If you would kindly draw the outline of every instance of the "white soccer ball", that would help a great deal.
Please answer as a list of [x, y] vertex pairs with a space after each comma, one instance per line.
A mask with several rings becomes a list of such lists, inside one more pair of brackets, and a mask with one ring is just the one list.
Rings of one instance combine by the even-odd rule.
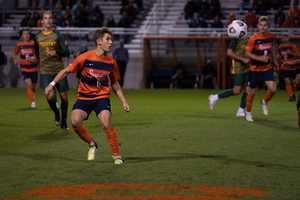
[[240, 20], [236, 20], [232, 21], [228, 26], [227, 29], [227, 33], [229, 37], [236, 39], [242, 39], [246, 37], [248, 32], [248, 28], [245, 22], [244, 22]]

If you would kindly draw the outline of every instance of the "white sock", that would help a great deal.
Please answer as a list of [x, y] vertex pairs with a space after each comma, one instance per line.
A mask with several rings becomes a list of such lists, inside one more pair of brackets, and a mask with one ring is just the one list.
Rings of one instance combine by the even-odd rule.
[[88, 145], [94, 145], [94, 141], [93, 141]]
[[267, 103], [265, 102], [263, 98], [262, 103], [265, 104]]
[[238, 112], [244, 112], [244, 109], [240, 107], [239, 108]]
[[246, 115], [251, 115], [251, 112], [247, 112], [246, 110]]
[[216, 102], [219, 98], [218, 94], [217, 93], [216, 95], [213, 95], [213, 98]]

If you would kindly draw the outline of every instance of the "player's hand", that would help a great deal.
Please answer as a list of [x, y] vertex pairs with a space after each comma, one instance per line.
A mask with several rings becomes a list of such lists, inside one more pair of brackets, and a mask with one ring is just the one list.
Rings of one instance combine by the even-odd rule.
[[48, 52], [47, 56], [52, 56], [56, 55], [56, 51], [54, 50], [52, 50]]
[[279, 71], [279, 66], [277, 62], [278, 61], [274, 61], [273, 65], [274, 64], [273, 70], [274, 69], [275, 71]]
[[129, 112], [130, 110], [130, 108], [128, 104], [126, 103], [128, 102], [124, 102], [123, 105], [125, 112]]
[[268, 62], [269, 58], [269, 57], [265, 55], [261, 57], [260, 56], [261, 60], [260, 61], [264, 62]]
[[293, 68], [295, 68], [295, 64], [294, 66], [293, 61], [287, 61], [283, 63], [282, 62], [282, 66], [284, 66], [290, 69]]
[[246, 64], [250, 63], [251, 60], [248, 58], [243, 58], [243, 60], [242, 61]]
[[51, 91], [53, 90], [53, 86], [49, 84], [45, 89], [45, 94], [46, 96], [50, 95]]
[[290, 50], [287, 50], [287, 54], [292, 55], [294, 53]]
[[297, 74], [296, 77], [295, 82], [295, 86], [300, 86], [300, 74]]
[[15, 66], [16, 65], [18, 64], [18, 60], [16, 59], [17, 60], [13, 60]]
[[28, 60], [31, 62], [36, 62], [37, 58], [36, 59], [36, 55], [32, 55], [34, 56], [28, 57]]

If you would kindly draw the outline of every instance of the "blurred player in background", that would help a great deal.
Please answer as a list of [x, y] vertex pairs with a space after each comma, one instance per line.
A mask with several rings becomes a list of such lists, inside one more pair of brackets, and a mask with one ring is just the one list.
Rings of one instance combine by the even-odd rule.
[[[300, 59], [292, 61], [287, 61], [282, 64], [282, 66], [284, 66], [290, 69], [291, 68], [296, 68], [296, 64], [299, 64], [300, 63]], [[297, 104], [298, 120], [298, 126], [300, 130], [300, 95], [299, 93]], [[300, 86], [300, 74], [299, 72], [296, 76], [295, 81], [295, 86]]]
[[124, 161], [119, 152], [119, 145], [117, 135], [115, 130], [112, 126], [111, 119], [110, 90], [110, 81], [111, 83], [111, 87], [123, 104], [124, 110], [128, 113], [130, 108], [125, 99], [120, 85], [118, 81], [120, 77], [118, 66], [116, 61], [106, 53], [111, 49], [112, 41], [112, 33], [107, 27], [103, 27], [95, 31], [94, 37], [94, 41], [96, 45], [96, 49], [79, 55], [69, 66], [58, 73], [58, 74], [48, 86], [45, 90], [45, 94], [48, 95], [52, 93], [54, 85], [65, 77], [70, 73], [74, 73], [78, 71], [81, 73], [79, 81], [77, 100], [73, 107], [71, 114], [71, 122], [73, 129], [79, 136], [82, 140], [89, 144], [88, 160], [93, 160], [95, 157], [95, 153], [98, 147], [96, 143], [89, 134], [86, 129], [82, 124], [83, 120], [87, 120], [90, 114], [93, 110], [99, 120], [106, 135], [113, 152], [113, 157], [115, 161], [115, 164], [122, 164]]
[[245, 54], [251, 61], [249, 71], [248, 85], [250, 88], [246, 101], [246, 121], [253, 121], [251, 113], [252, 105], [254, 97], [257, 91], [257, 87], [261, 77], [265, 82], [268, 88], [268, 90], [265, 96], [261, 101], [262, 106], [264, 115], [268, 115], [268, 111], [267, 102], [271, 100], [276, 91], [276, 84], [274, 75], [271, 63], [271, 56], [275, 69], [278, 70], [278, 64], [276, 58], [274, 45], [275, 34], [268, 32], [269, 22], [269, 18], [266, 16], [261, 16], [258, 21], [257, 27], [259, 31], [249, 38]]
[[[289, 38], [288, 34], [282, 34], [281, 39], [282, 43], [278, 47], [278, 53], [277, 58], [281, 60], [279, 62], [284, 63], [288, 61], [293, 61], [295, 60], [295, 56], [299, 56], [299, 52], [298, 49], [293, 43], [289, 42]], [[285, 82], [285, 86], [286, 90], [289, 95], [290, 96], [289, 101], [296, 101], [295, 93], [296, 89], [296, 86], [294, 85], [297, 72], [297, 68], [289, 68], [285, 66], [281, 65], [280, 70], [281, 77], [283, 78]]]
[[232, 96], [240, 94], [245, 87], [245, 91], [242, 96], [240, 106], [236, 114], [237, 118], [239, 116], [245, 116], [246, 99], [248, 91], [249, 91], [249, 87], [245, 86], [248, 80], [248, 75], [250, 59], [245, 56], [245, 49], [248, 42], [249, 37], [246, 37], [242, 39], [231, 39], [229, 44], [229, 48], [227, 50], [227, 55], [232, 58], [232, 62], [231, 69], [232, 79], [234, 88], [225, 90], [218, 94], [209, 96], [209, 107], [212, 111], [214, 105], [218, 99], [226, 98]]
[[[53, 17], [51, 11], [45, 11], [42, 16], [43, 31], [38, 32], [35, 36], [35, 41], [34, 45], [35, 49], [35, 55], [31, 57], [31, 61], [35, 61], [39, 56], [40, 60], [40, 71], [44, 90], [53, 79], [64, 67], [62, 60], [62, 57], [69, 57], [70, 53], [65, 38], [58, 31], [53, 29], [52, 25], [53, 21]], [[60, 119], [60, 113], [56, 105], [55, 94], [53, 90], [49, 95], [46, 95], [47, 100], [50, 107], [55, 114], [55, 124], [63, 129], [69, 129], [66, 122], [68, 109], [68, 99], [67, 92], [69, 89], [68, 81], [66, 77], [56, 84], [56, 87], [60, 94], [61, 100], [61, 106], [62, 116]]]
[[29, 28], [22, 28], [19, 33], [22, 39], [22, 41], [18, 43], [15, 47], [12, 58], [15, 65], [19, 64], [18, 63], [17, 55], [20, 53], [20, 64], [21, 72], [22, 76], [27, 88], [27, 94], [31, 104], [31, 108], [35, 108], [36, 104], [34, 100], [34, 92], [36, 91], [36, 87], [38, 78], [38, 74], [37, 61], [33, 62], [29, 62], [29, 57], [33, 56], [34, 54], [34, 41], [30, 39], [30, 32]]

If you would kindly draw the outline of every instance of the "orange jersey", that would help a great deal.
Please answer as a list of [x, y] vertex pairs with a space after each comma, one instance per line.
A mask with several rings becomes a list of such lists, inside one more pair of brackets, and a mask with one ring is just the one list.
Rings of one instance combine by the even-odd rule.
[[263, 57], [261, 56], [267, 55], [269, 58], [267, 62], [255, 61], [257, 60], [251, 60], [251, 63], [249, 69], [252, 71], [266, 71], [272, 69], [272, 67], [270, 62], [271, 54], [271, 50], [274, 42], [275, 36], [273, 33], [268, 32], [266, 36], [260, 36], [258, 32], [249, 38], [248, 43], [245, 50], [255, 55], [256, 56]]
[[295, 7], [294, 9], [293, 7], [289, 9], [288, 14], [290, 17], [292, 21], [299, 20], [300, 14], [300, 8], [295, 9]]
[[77, 71], [81, 71], [81, 76], [80, 76], [78, 89], [77, 100], [93, 100], [103, 98], [110, 98], [109, 78], [112, 83], [120, 79], [119, 71], [118, 66], [115, 60], [111, 56], [107, 54], [106, 56], [102, 58], [96, 55], [95, 50], [91, 50], [78, 56], [72, 63], [68, 65], [68, 69], [73, 73]]
[[31, 42], [26, 43], [22, 41], [18, 43], [15, 47], [15, 49], [13, 53], [14, 55], [18, 55], [19, 52], [20, 54], [20, 61], [21, 71], [28, 72], [36, 72], [38, 71], [37, 66], [37, 62], [32, 63], [29, 61], [28, 60], [29, 57], [33, 56], [34, 52], [34, 41], [32, 40], [29, 41]]
[[[299, 53], [298, 49], [294, 44], [289, 42], [287, 45], [284, 45], [282, 44], [278, 46], [278, 53], [281, 57], [280, 61], [282, 62], [280, 63], [283, 63], [287, 61], [294, 61], [295, 59], [295, 58], [292, 54], [288, 54], [287, 51], [289, 50], [294, 53]], [[293, 71], [297, 69], [295, 68], [290, 69], [284, 66], [283, 67], [282, 65], [280, 69]]]

